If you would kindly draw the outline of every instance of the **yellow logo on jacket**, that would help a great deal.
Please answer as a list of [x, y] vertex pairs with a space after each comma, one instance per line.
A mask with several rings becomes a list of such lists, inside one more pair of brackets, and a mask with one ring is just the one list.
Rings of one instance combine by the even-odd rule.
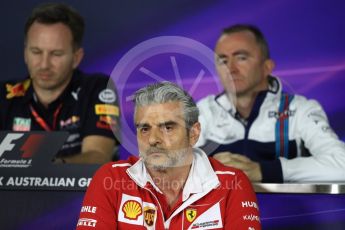
[[28, 79], [24, 81], [16, 84], [15, 85], [7, 84], [6, 85], [7, 94], [6, 97], [8, 99], [10, 99], [14, 97], [24, 96], [26, 92], [30, 85], [31, 81], [32, 80]]
[[195, 219], [197, 215], [197, 210], [195, 209], [189, 208], [185, 210], [185, 214], [187, 219], [189, 222], [193, 222]]
[[134, 200], [127, 200], [123, 205], [122, 211], [123, 211], [125, 215], [124, 214], [125, 218], [127, 218], [133, 220], [137, 220], [138, 216], [142, 214], [142, 208], [140, 203]]
[[102, 104], [96, 104], [95, 107], [95, 111], [96, 115], [110, 115], [119, 116], [119, 109], [118, 107], [114, 105]]

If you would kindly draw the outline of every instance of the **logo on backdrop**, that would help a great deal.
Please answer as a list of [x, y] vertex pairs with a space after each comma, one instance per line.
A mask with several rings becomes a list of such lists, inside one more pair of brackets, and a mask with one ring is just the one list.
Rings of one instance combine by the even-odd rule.
[[[125, 54], [116, 65], [112, 71], [111, 78], [115, 84], [118, 90], [118, 96], [117, 100], [123, 112], [121, 114], [121, 127], [122, 131], [121, 138], [121, 145], [129, 152], [138, 154], [135, 129], [133, 123], [133, 116], [134, 106], [132, 101], [135, 91], [149, 84], [167, 81], [173, 82], [180, 86], [193, 97], [195, 101], [204, 97], [211, 91], [216, 94], [221, 92], [222, 88], [219, 83], [214, 62], [215, 54], [212, 50], [203, 44], [195, 40], [179, 36], [162, 36], [147, 40], [134, 47]], [[98, 96], [103, 101], [113, 100], [112, 95], [107, 92]], [[108, 88], [112, 88], [112, 82], [109, 82]]]

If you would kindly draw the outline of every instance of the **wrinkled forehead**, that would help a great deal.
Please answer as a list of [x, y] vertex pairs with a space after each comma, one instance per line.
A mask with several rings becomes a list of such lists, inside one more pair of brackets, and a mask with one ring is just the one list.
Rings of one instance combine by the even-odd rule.
[[141, 123], [154, 124], [158, 124], [163, 123], [169, 121], [173, 121], [177, 123], [184, 123], [183, 105], [179, 102], [167, 102], [169, 103], [155, 104], [140, 106], [136, 107], [135, 119], [134, 120], [136, 124]]

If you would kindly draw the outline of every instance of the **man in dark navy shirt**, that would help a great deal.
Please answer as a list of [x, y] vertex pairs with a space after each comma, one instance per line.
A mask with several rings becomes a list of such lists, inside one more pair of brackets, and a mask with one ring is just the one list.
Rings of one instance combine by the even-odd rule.
[[1, 112], [0, 129], [19, 131], [42, 130], [50, 131], [59, 130], [69, 131], [69, 136], [61, 150], [56, 157], [56, 161], [70, 163], [103, 163], [110, 160], [117, 141], [115, 137], [119, 130], [119, 109], [117, 105], [117, 99], [116, 92], [109, 78], [103, 75], [87, 75], [76, 69], [83, 58], [84, 52], [81, 46], [84, 29], [84, 20], [78, 13], [65, 4], [42, 4], [34, 9], [25, 26], [25, 49], [24, 55], [29, 74], [29, 78], [20, 82], [1, 84], [0, 94]]

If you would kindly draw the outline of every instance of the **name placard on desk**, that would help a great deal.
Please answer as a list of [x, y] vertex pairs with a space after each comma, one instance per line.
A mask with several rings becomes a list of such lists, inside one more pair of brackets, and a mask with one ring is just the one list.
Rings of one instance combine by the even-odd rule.
[[83, 165], [71, 164], [69, 165], [50, 165], [49, 168], [42, 166], [42, 170], [28, 169], [22, 169], [0, 168], [0, 189], [11, 190], [69, 190], [82, 191], [86, 190], [91, 180], [93, 175], [100, 165]]
[[29, 190], [35, 189], [50, 190], [85, 190], [89, 184], [94, 173], [101, 165], [73, 164], [54, 164], [52, 160], [57, 152], [61, 149], [68, 136], [68, 132], [52, 132], [40, 131], [24, 132], [0, 131], [0, 189], [14, 189], [18, 190], [22, 189]]

